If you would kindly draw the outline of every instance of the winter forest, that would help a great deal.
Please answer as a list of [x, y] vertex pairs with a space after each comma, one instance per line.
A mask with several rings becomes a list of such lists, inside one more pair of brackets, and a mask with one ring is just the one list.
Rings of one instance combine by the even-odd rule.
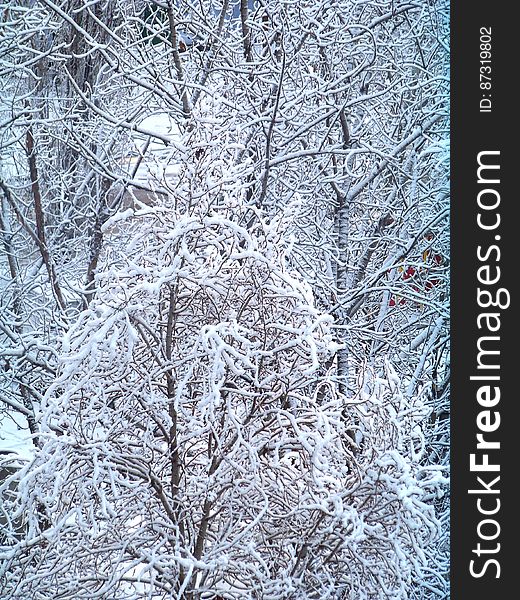
[[431, 600], [449, 597], [449, 5], [443, 0], [0, 0], [0, 598], [22, 600]]

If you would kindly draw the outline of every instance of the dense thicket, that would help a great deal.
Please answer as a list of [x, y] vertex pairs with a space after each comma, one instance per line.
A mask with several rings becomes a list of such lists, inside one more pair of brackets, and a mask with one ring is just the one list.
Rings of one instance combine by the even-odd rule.
[[449, 327], [448, 294], [448, 7], [444, 1], [399, 2], [347, 0], [321, 2], [251, 1], [42, 0], [1, 4], [0, 39], [0, 233], [4, 251], [0, 259], [0, 434], [5, 448], [0, 516], [0, 597], [46, 599], [273, 598], [438, 598], [447, 596]]

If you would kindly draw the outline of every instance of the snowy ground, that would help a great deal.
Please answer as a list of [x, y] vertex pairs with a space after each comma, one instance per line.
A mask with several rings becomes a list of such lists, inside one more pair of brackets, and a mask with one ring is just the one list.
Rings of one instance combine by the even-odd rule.
[[30, 460], [32, 456], [32, 450], [33, 446], [31, 441], [26, 419], [21, 415], [12, 411], [11, 414], [5, 414], [0, 417], [0, 463], [3, 457], [14, 452], [20, 459], [26, 460]]

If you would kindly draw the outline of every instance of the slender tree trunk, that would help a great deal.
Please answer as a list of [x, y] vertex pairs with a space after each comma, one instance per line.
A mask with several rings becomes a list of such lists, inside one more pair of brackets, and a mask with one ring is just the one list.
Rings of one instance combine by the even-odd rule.
[[179, 40], [174, 12], [174, 6], [172, 0], [168, 0], [168, 5], [167, 10], [170, 33], [170, 43], [171, 41], [174, 64], [178, 80], [181, 87], [180, 96], [182, 107], [183, 116], [186, 120], [190, 117], [191, 113], [188, 96], [184, 80], [184, 74], [179, 49]]
[[[170, 286], [169, 295], [168, 317], [166, 330], [165, 349], [166, 359], [169, 364], [166, 373], [166, 379], [168, 403], [168, 408], [170, 420], [169, 441], [169, 450], [171, 470], [170, 486], [179, 535], [182, 540], [185, 536], [181, 502], [179, 501], [181, 472], [181, 458], [179, 450], [178, 431], [177, 432], [178, 420], [178, 416], [175, 407], [175, 382], [173, 370], [171, 364], [173, 354], [176, 317], [176, 303], [178, 290], [176, 286]], [[184, 567], [180, 567], [179, 574], [180, 584], [183, 584], [185, 577]]]
[[28, 125], [26, 136], [26, 151], [28, 159], [31, 182], [31, 187], [36, 224], [36, 232], [39, 242], [38, 246], [44, 262], [55, 298], [57, 303], [63, 311], [65, 308], [65, 304], [52, 259], [48, 250], [46, 238], [44, 212], [42, 202], [34, 144], [34, 140], [31, 123]]
[[[335, 286], [338, 299], [342, 298], [348, 287], [348, 270], [347, 259], [348, 237], [348, 207], [345, 194], [337, 193], [337, 206], [335, 214], [335, 225], [338, 247], [340, 251], [339, 258], [336, 267], [336, 277]], [[336, 324], [338, 328], [340, 340], [343, 346], [338, 352], [337, 359], [338, 392], [346, 397], [348, 396], [348, 335], [346, 327], [348, 323], [345, 308], [339, 305], [336, 315]]]
[[248, 4], [248, 0], [240, 0], [240, 14], [242, 33], [243, 46], [244, 52], [244, 56], [247, 62], [252, 62], [252, 50], [251, 31], [248, 23], [249, 13]]

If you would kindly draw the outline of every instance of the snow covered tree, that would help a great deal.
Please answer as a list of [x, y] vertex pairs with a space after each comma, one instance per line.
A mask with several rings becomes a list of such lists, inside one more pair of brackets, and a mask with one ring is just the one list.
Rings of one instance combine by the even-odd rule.
[[[387, 383], [376, 381], [375, 399], [367, 415], [373, 437], [358, 456], [346, 441], [342, 401], [325, 370], [339, 350], [331, 335], [332, 319], [316, 310], [309, 284], [286, 267], [286, 234], [296, 213], [291, 205], [278, 218], [266, 219], [246, 202], [232, 158], [216, 160], [216, 146], [195, 164], [187, 162], [178, 174], [174, 192], [163, 204], [120, 212], [103, 225], [114, 245], [103, 254], [96, 297], [64, 337], [58, 377], [46, 395], [40, 427], [42, 446], [33, 462], [16, 473], [18, 496], [4, 499], [6, 513], [26, 519], [26, 534], [20, 542], [16, 531], [3, 549], [3, 586], [13, 596], [80, 598], [188, 598], [217, 597], [244, 598], [341, 597], [378, 598], [381, 588], [401, 596], [421, 569], [422, 552], [414, 560], [407, 559], [411, 548], [425, 546], [423, 537], [436, 535], [436, 522], [424, 499], [439, 487], [439, 474], [422, 468], [410, 453], [414, 446], [413, 427], [425, 412], [419, 403], [411, 411], [392, 371]], [[227, 145], [220, 135], [220, 151]]]
[[329, 2], [237, 1], [43, 0], [2, 5], [1, 167], [0, 360], [0, 437], [6, 428], [23, 430], [32, 443], [28, 463], [20, 455], [2, 458], [5, 471], [17, 470], [3, 486], [2, 583], [12, 597], [67, 598], [434, 598], [447, 593], [447, 495], [449, 387], [448, 296], [447, 5], [443, 0], [421, 3], [360, 0]]
[[217, 213], [200, 204], [192, 211], [150, 208], [134, 216], [131, 252], [111, 259], [99, 281], [99, 295], [65, 338], [60, 374], [48, 397], [40, 434], [45, 441], [34, 462], [18, 472], [18, 499], [10, 514], [26, 516], [26, 536], [3, 547], [2, 587], [11, 597], [114, 598], [341, 598], [379, 598], [382, 589], [393, 597], [403, 597], [424, 566], [424, 539], [438, 534], [432, 508], [424, 502], [443, 482], [439, 471], [419, 466], [415, 435], [425, 409], [398, 393], [398, 379], [391, 370], [387, 381], [378, 381], [367, 416], [371, 424], [365, 452], [355, 456], [345, 441], [342, 407], [332, 385], [319, 371], [336, 348], [330, 337], [330, 319], [319, 315], [306, 284], [283, 268], [279, 222], [247, 231], [236, 224], [237, 209]]

